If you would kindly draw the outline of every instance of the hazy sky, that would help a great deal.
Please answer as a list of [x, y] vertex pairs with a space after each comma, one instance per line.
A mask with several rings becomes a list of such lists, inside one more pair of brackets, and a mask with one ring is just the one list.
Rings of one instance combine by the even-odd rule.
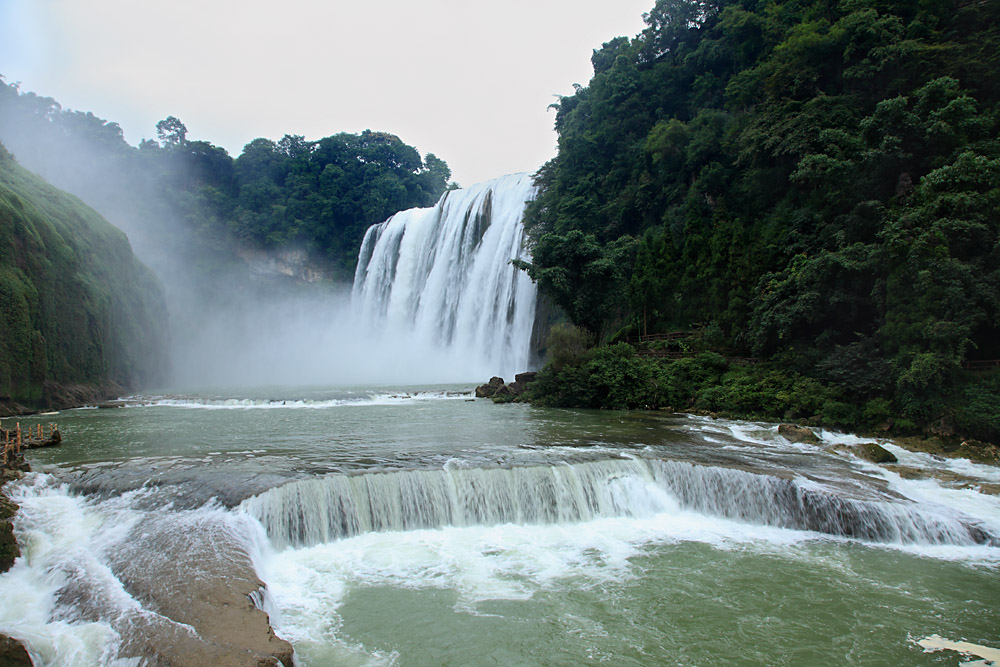
[[589, 60], [593, 49], [617, 35], [635, 36], [643, 27], [641, 15], [652, 7], [654, 0], [412, 0], [327, 1], [317, 0], [176, 0], [164, 3], [135, 0], [0, 0], [0, 72], [8, 82], [22, 81], [22, 88], [55, 98], [65, 107], [89, 112], [120, 123], [130, 144], [155, 136], [155, 122], [169, 115], [179, 116], [189, 129], [188, 139], [204, 139], [226, 148], [235, 158], [253, 137], [279, 138], [288, 132], [315, 139], [342, 131], [383, 130], [396, 134], [423, 153], [432, 152], [450, 163], [454, 179], [465, 185], [508, 173], [534, 170], [555, 153], [554, 112], [546, 109], [556, 94], [571, 94], [573, 83], [587, 84], [592, 72]]

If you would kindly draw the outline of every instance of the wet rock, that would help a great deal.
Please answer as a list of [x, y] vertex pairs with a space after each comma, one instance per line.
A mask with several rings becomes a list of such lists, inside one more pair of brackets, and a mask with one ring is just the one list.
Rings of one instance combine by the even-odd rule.
[[[14, 562], [20, 555], [20, 550], [13, 531], [13, 521], [19, 507], [4, 494], [2, 488], [5, 483], [23, 477], [24, 471], [30, 471], [29, 466], [22, 461], [20, 465], [3, 469], [0, 475], [0, 575], [12, 567]], [[0, 659], [0, 665], [6, 664]]]
[[517, 398], [517, 395], [511, 389], [511, 385], [501, 385], [491, 397], [494, 402], [501, 403], [511, 402]]
[[875, 463], [895, 463], [899, 460], [891, 453], [876, 443], [861, 443], [855, 447], [855, 454], [860, 458]]
[[[14, 562], [20, 555], [19, 547], [13, 532], [13, 518], [18, 509], [18, 505], [11, 501], [5, 496], [0, 493], [0, 573], [4, 573], [12, 567]], [[4, 664], [0, 659], [0, 665]]]
[[524, 392], [528, 384], [535, 381], [537, 373], [533, 372], [519, 373], [515, 377], [515, 381], [505, 386], [507, 389], [514, 397], [520, 397]]
[[149, 612], [122, 619], [122, 626], [115, 628], [122, 634], [123, 644], [120, 656], [141, 658], [148, 664], [167, 664], [177, 666], [219, 665], [225, 667], [253, 667], [282, 664], [292, 665], [292, 645], [276, 636], [267, 616], [257, 603], [263, 595], [264, 585], [256, 575], [251, 556], [242, 542], [232, 537], [225, 525], [207, 522], [192, 526], [182, 517], [174, 517], [172, 521], [148, 519], [137, 525], [126, 545], [111, 557], [111, 566], [127, 591]]
[[820, 440], [813, 432], [810, 428], [797, 426], [790, 424], [781, 424], [778, 428], [778, 434], [791, 442], [813, 444], [819, 444]]
[[490, 379], [488, 383], [482, 385], [476, 388], [475, 395], [478, 398], [489, 398], [494, 396], [500, 388], [505, 386], [503, 378], [495, 376]]
[[1000, 465], [1000, 449], [995, 445], [974, 440], [966, 440], [961, 443], [955, 453], [955, 455], [980, 463], [995, 465]]
[[537, 377], [537, 372], [524, 372], [526, 373], [515, 374], [515, 383], [520, 384], [523, 386], [535, 381]]
[[5, 635], [0, 634], [0, 666], [7, 667], [30, 667], [34, 665], [28, 652], [22, 644], [18, 641]]

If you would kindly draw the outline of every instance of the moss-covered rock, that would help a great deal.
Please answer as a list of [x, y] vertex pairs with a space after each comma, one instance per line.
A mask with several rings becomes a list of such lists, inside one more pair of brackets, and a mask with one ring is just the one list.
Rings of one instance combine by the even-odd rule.
[[995, 445], [974, 440], [966, 440], [961, 443], [955, 453], [955, 455], [963, 458], [967, 458], [975, 462], [994, 465], [1000, 465], [1000, 448]]
[[885, 463], [895, 463], [899, 460], [890, 452], [876, 443], [860, 443], [853, 448], [853, 453], [857, 456], [867, 461], [880, 464]]
[[62, 403], [58, 398], [61, 387], [78, 385], [96, 387], [117, 385], [128, 389], [160, 380], [166, 367], [167, 332], [165, 300], [161, 286], [153, 274], [136, 259], [124, 234], [74, 197], [55, 188], [19, 166], [7, 150], [0, 146], [0, 353], [0, 400], [37, 408]]

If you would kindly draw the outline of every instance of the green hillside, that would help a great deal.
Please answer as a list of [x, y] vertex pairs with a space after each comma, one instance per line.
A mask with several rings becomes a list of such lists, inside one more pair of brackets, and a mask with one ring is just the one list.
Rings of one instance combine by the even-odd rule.
[[[933, 2], [795, 0], [659, 0], [646, 16], [647, 29], [633, 39], [616, 38], [593, 53], [594, 78], [557, 103], [558, 155], [539, 172], [540, 195], [528, 215], [535, 247], [531, 276], [597, 343], [625, 335], [689, 332], [690, 348], [767, 362], [786, 383], [759, 371], [717, 369], [723, 391], [692, 383], [684, 396], [664, 397], [669, 378], [632, 387], [633, 398], [612, 401], [575, 375], [578, 391], [563, 390], [560, 403], [638, 405], [671, 402], [717, 410], [742, 404], [722, 398], [738, 379], [776, 400], [733, 411], [781, 418], [783, 412], [851, 426], [896, 418], [897, 427], [937, 424], [984, 438], [1000, 439], [1000, 413], [994, 410], [1000, 381], [986, 371], [1000, 355], [1000, 42], [1000, 3], [965, 0]], [[794, 386], [811, 387], [799, 392], [806, 404], [790, 401]], [[621, 365], [606, 355], [600, 362], [610, 369]]]
[[0, 144], [0, 358], [0, 411], [14, 403], [36, 408], [59, 403], [59, 397], [75, 385], [88, 385], [91, 393], [114, 390], [114, 385], [127, 388], [159, 380], [164, 367], [167, 335], [164, 297], [158, 281], [134, 256], [126, 236], [77, 199], [53, 187], [20, 166], [10, 153]]

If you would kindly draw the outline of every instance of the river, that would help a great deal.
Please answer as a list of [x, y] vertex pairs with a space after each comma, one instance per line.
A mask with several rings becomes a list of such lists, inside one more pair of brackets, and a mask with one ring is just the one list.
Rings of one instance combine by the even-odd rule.
[[[20, 420], [24, 424], [59, 422], [65, 441], [62, 447], [29, 452], [34, 472], [6, 489], [22, 508], [15, 526], [25, 554], [0, 581], [0, 631], [23, 640], [41, 665], [156, 664], [193, 634], [218, 611], [263, 581], [267, 588], [249, 595], [269, 616], [277, 635], [293, 643], [298, 665], [474, 665], [957, 664], [955, 653], [925, 653], [915, 641], [933, 635], [996, 646], [1000, 637], [1000, 498], [978, 492], [975, 482], [1000, 483], [1000, 470], [963, 461], [942, 461], [886, 444], [910, 469], [957, 473], [964, 483], [902, 478], [897, 471], [785, 441], [771, 425], [660, 413], [553, 410], [472, 399], [469, 386], [265, 388], [134, 396], [120, 409], [82, 409]], [[822, 431], [825, 444], [858, 442], [853, 436]]]

